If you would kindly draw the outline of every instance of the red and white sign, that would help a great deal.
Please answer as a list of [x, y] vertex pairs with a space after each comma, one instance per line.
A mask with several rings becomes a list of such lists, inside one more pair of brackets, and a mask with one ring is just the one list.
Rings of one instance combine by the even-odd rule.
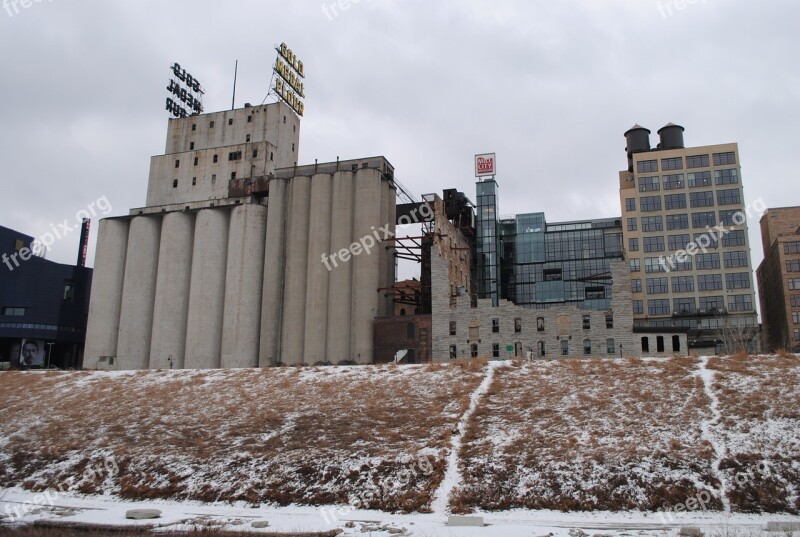
[[489, 153], [487, 154], [483, 154], [475, 155], [475, 167], [476, 177], [495, 176], [496, 174], [496, 157], [495, 153]]

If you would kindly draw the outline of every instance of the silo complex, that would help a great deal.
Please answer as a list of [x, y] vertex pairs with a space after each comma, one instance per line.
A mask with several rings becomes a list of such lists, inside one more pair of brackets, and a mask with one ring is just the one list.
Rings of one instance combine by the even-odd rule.
[[[395, 282], [395, 258], [390, 237], [394, 236], [395, 192], [392, 166], [382, 157], [296, 166], [299, 120], [283, 103], [170, 120], [167, 153], [152, 158], [147, 207], [132, 209], [129, 215], [101, 221], [84, 362], [85, 368], [112, 367], [122, 369], [239, 368], [288, 364], [342, 363], [373, 363], [373, 318], [390, 313], [391, 299], [384, 289]], [[249, 174], [241, 159], [255, 159]]]

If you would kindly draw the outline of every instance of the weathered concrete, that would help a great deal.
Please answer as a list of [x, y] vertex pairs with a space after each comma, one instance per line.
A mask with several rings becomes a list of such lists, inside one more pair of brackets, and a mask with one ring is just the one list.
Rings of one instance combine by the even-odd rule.
[[331, 234], [332, 197], [332, 176], [328, 174], [313, 175], [311, 182], [311, 191], [309, 225], [307, 281], [305, 312], [304, 358], [306, 363], [327, 362], [326, 352], [328, 321], [329, 272], [322, 260], [322, 255], [329, 253]]
[[290, 205], [287, 237], [292, 238], [286, 241], [286, 251], [285, 284], [284, 295], [281, 352], [282, 362], [290, 365], [304, 363], [304, 339], [308, 252], [311, 178], [307, 176], [293, 178], [290, 184]]
[[269, 192], [264, 267], [261, 318], [261, 328], [259, 350], [259, 366], [265, 367], [278, 363], [281, 334], [281, 317], [283, 302], [283, 296], [286, 242], [285, 238], [287, 214], [287, 189], [288, 179], [273, 179], [270, 183]]
[[[342, 262], [331, 260], [330, 265], [328, 310], [327, 355], [329, 362], [336, 363], [351, 360], [351, 327], [350, 323], [352, 308], [352, 262]], [[354, 174], [348, 171], [334, 173], [332, 199], [331, 238], [329, 254], [334, 254], [350, 247], [353, 235], [354, 203]]]

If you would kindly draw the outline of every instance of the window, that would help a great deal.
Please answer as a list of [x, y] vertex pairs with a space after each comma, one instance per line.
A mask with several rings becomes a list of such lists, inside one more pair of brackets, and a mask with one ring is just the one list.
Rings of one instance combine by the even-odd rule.
[[733, 189], [729, 189], [721, 190], [717, 191], [717, 203], [722, 206], [727, 205], [732, 205], [741, 204], [741, 197], [740, 190], [737, 188]]
[[720, 269], [720, 258], [718, 253], [707, 253], [705, 254], [699, 254], [695, 255], [695, 267], [697, 270]]
[[660, 258], [656, 257], [649, 258], [645, 258], [645, 272], [647, 273], [666, 272], [666, 269]]
[[701, 250], [710, 248], [717, 249], [719, 246], [718, 240], [718, 236], [714, 233], [693, 233], [693, 240]]
[[667, 226], [667, 230], [684, 229], [689, 229], [688, 214], [677, 214], [675, 215], [667, 215], [666, 218]]
[[672, 174], [668, 175], [663, 175], [662, 180], [664, 190], [682, 189], [685, 187], [684, 176], [683, 174]]
[[214, 154], [216, 155], [213, 155], [213, 163], [217, 163], [218, 161], [218, 155]]
[[195, 166], [197, 166], [199, 162], [199, 158], [198, 157], [194, 157], [193, 164]]
[[694, 292], [694, 276], [679, 276], [677, 277], [672, 277], [672, 290], [674, 293], [685, 292]]
[[794, 341], [800, 341], [800, 329], [794, 329], [793, 332]]
[[678, 250], [683, 249], [688, 245], [691, 240], [689, 234], [678, 234], [674, 235], [668, 235], [668, 246], [669, 250], [674, 251]]
[[721, 311], [724, 307], [724, 302], [722, 296], [713, 296], [711, 297], [700, 297], [700, 312], [703, 313], [707, 312], [709, 313], [713, 313]]
[[457, 325], [456, 321], [450, 321], [449, 326], [449, 334], [452, 336], [457, 335]]
[[670, 315], [670, 301], [667, 299], [654, 299], [652, 300], [648, 300], [648, 315]]
[[658, 170], [657, 160], [648, 160], [644, 161], [639, 161], [637, 164], [637, 173], [642, 173], [657, 172]]
[[273, 152], [270, 152], [270, 161], [273, 161], [274, 160], [274, 156]]
[[784, 243], [784, 254], [796, 254], [800, 253], [800, 241], [796, 241], [792, 242], [788, 242]]
[[626, 211], [635, 211], [636, 209], [636, 202], [635, 198], [626, 198], [625, 203], [626, 207]]
[[295, 150], [295, 143], [292, 143], [292, 147], [291, 149], [293, 153]]
[[746, 272], [742, 272], [740, 273], [730, 273], [726, 274], [726, 287], [728, 290], [741, 289], [750, 289], [750, 274]]
[[642, 352], [649, 352], [649, 338], [645, 336], [641, 338], [641, 348]]
[[744, 222], [744, 216], [742, 212], [734, 209], [735, 210], [722, 210], [718, 212], [719, 216], [719, 223], [724, 224], [727, 226], [731, 226], [741, 224]]
[[790, 295], [790, 303], [791, 307], [796, 307], [800, 308], [800, 295]]
[[258, 150], [256, 149], [254, 149], [252, 153], [252, 158], [255, 159], [258, 157]]
[[734, 295], [729, 297], [728, 306], [730, 311], [734, 312], [751, 311], [753, 310], [752, 295]]
[[647, 286], [647, 292], [650, 294], [665, 294], [669, 292], [668, 277], [660, 277], [658, 278], [647, 278], [646, 282]]
[[716, 216], [715, 212], [712, 211], [708, 212], [704, 212], [692, 213], [692, 228], [699, 228], [712, 227], [716, 226]]
[[654, 236], [650, 237], [644, 237], [643, 241], [644, 243], [644, 252], [661, 252], [665, 251], [665, 245], [663, 236]]
[[630, 271], [633, 272], [638, 272], [641, 270], [640, 263], [640, 259], [634, 259], [630, 260]]
[[642, 290], [641, 279], [636, 278], [638, 279], [632, 279], [631, 282], [631, 289], [633, 293], [641, 292]]
[[499, 320], [498, 318], [494, 318], [493, 320], [492, 318], [492, 333], [499, 333], [500, 329], [499, 324]]
[[719, 274], [713, 274], [711, 275], [698, 275], [697, 278], [698, 290], [701, 291], [722, 290], [722, 276]]
[[665, 203], [665, 208], [668, 210], [678, 209], [682, 209], [687, 208], [686, 195], [682, 193], [680, 194], [674, 194], [666, 195], [664, 199]]
[[637, 230], [637, 218], [633, 217], [634, 218], [628, 218], [627, 221], [627, 227], [628, 231], [633, 231]]
[[646, 232], [655, 231], [663, 231], [663, 221], [661, 216], [653, 216], [651, 217], [641, 217], [642, 225], [642, 231]]
[[173, 188], [177, 188], [178, 184], [178, 179], [174, 179], [172, 185]]
[[739, 182], [738, 177], [738, 171], [735, 169], [726, 169], [722, 170], [715, 170], [714, 173], [715, 181], [717, 185], [736, 184]]
[[228, 156], [228, 160], [230, 161], [234, 161], [239, 160], [242, 158], [242, 152], [240, 151], [236, 151], [234, 152], [230, 152]]
[[567, 339], [562, 339], [560, 343], [561, 347], [561, 355], [565, 356], [569, 355], [569, 343]]
[[492, 354], [493, 358], [499, 358], [500, 356], [500, 347], [499, 343], [493, 343], [492, 346]]
[[729, 268], [748, 267], [748, 259], [747, 252], [743, 251], [735, 251], [731, 252], [724, 252], [724, 262], [725, 268]]
[[735, 153], [733, 152], [726, 152], [722, 153], [713, 153], [713, 160], [714, 166], [736, 164]]
[[216, 180], [216, 174], [212, 174], [211, 179], [211, 183], [212, 185], [215, 184]]
[[2, 310], [2, 315], [7, 316], [16, 316], [20, 317], [25, 315], [26, 308], [22, 307], [3, 307]]
[[477, 358], [478, 356], [478, 345], [474, 343], [472, 344], [471, 345], [471, 357], [473, 358]]
[[665, 352], [665, 346], [664, 337], [662, 336], [657, 336], [657, 352], [661, 353]]
[[793, 324], [800, 324], [800, 312], [792, 312], [792, 320]]
[[711, 171], [704, 171], [702, 172], [687, 173], [687, 181], [690, 188], [696, 187], [700, 187], [711, 186], [712, 184]]
[[692, 208], [699, 207], [709, 207], [714, 205], [714, 196], [712, 191], [703, 191], [699, 192], [694, 192], [690, 193], [690, 204]]
[[709, 155], [704, 155], [686, 156], [686, 164], [687, 168], [692, 168], [709, 167]]
[[193, 131], [197, 131], [196, 130], [197, 125], [196, 124], [192, 124], [191, 130]]
[[545, 330], [544, 323], [544, 318], [540, 317], [538, 318], [537, 319], [537, 330], [538, 332], [542, 332]]
[[629, 251], [638, 251], [639, 247], [638, 238], [630, 238], [629, 241]]
[[591, 339], [585, 339], [583, 342], [583, 354], [586, 355], [591, 355], [592, 351]]
[[214, 121], [210, 121], [209, 126], [209, 128], [214, 128], [215, 124], [215, 122]]
[[249, 143], [251, 140], [251, 136], [252, 135], [248, 134], [246, 136], [246, 143]]
[[722, 241], [722, 245], [727, 247], [730, 246], [744, 246], [746, 238], [745, 237], [745, 232], [742, 230], [735, 230], [729, 232], [723, 236]]
[[614, 319], [613, 314], [607, 314], [606, 317], [606, 329], [613, 329], [614, 327]]
[[639, 177], [638, 181], [639, 183], [639, 191], [643, 192], [660, 191], [659, 182], [659, 176], [653, 176], [651, 177]]
[[641, 300], [634, 300], [633, 303], [633, 313], [636, 314], [643, 314], [643, 301]]
[[457, 346], [455, 345], [451, 345], [449, 351], [449, 356], [451, 360], [457, 358]]
[[196, 176], [195, 178], [194, 176], [192, 179], [192, 186], [196, 186], [197, 180]]
[[683, 169], [683, 162], [682, 157], [677, 157], [673, 158], [669, 158], [661, 159], [662, 170], [665, 171], [674, 170], [678, 170]]
[[607, 354], [611, 355], [616, 353], [615, 341], [613, 338], [609, 338], [606, 342], [607, 348], [606, 353], [607, 351]]
[[582, 321], [583, 329], [588, 331], [591, 327], [591, 319], [590, 315], [583, 315], [582, 317]]
[[173, 167], [178, 168], [179, 168], [180, 164], [180, 161], [181, 160], [177, 159], [175, 161], [175, 166]]
[[515, 318], [514, 323], [514, 332], [517, 333], [521, 333], [521, 318]]
[[692, 298], [677, 298], [673, 300], [673, 304], [674, 312], [679, 315], [693, 314], [696, 313], [696, 302], [695, 298], [691, 297]]
[[643, 196], [640, 200], [640, 210], [643, 212], [647, 212], [660, 211], [662, 208], [661, 200], [661, 196]]
[[537, 344], [539, 355], [540, 356], [545, 356], [546, 354], [546, 345], [544, 341], [540, 340]]
[[190, 146], [189, 148], [190, 150], [194, 150], [195, 144], [195, 142], [190, 142]]
[[681, 352], [680, 336], [676, 335], [672, 335], [672, 348], [673, 352]]
[[247, 118], [247, 122], [250, 123], [252, 123], [252, 115], [249, 115]]
[[791, 290], [799, 290], [800, 292], [800, 278], [793, 278], [788, 280], [788, 289]]
[[800, 272], [800, 260], [787, 260], [786, 263], [786, 272]]
[[230, 126], [233, 125], [233, 120], [231, 117], [228, 121], [228, 125]]
[[235, 180], [236, 178], [236, 172], [232, 172], [230, 178], [231, 180]]
[[283, 123], [286, 124], [287, 120], [287, 118], [284, 114], [283, 119]]

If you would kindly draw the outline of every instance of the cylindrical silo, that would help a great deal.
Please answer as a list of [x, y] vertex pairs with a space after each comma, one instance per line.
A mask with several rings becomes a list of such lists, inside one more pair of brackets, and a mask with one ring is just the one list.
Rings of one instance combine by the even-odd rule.
[[117, 356], [117, 344], [128, 239], [129, 223], [128, 219], [105, 219], [100, 221], [97, 243], [84, 356], [84, 367], [88, 369], [97, 368], [100, 356]]
[[307, 176], [293, 177], [290, 184], [290, 204], [288, 226], [286, 241], [286, 257], [283, 316], [282, 325], [281, 362], [290, 365], [304, 363], [305, 312], [308, 257], [311, 178]]
[[244, 204], [236, 207], [232, 212], [229, 231], [228, 252], [221, 357], [221, 368], [241, 368], [258, 366], [259, 343], [261, 327], [260, 317], [264, 266], [265, 238], [267, 219], [267, 207], [259, 204]]
[[304, 362], [311, 364], [328, 361], [326, 355], [328, 322], [329, 264], [324, 262], [330, 254], [332, 199], [332, 174], [317, 174], [312, 177], [311, 185], [308, 258], [304, 347]]
[[165, 215], [162, 223], [160, 248], [150, 353], [150, 369], [171, 368], [184, 369], [184, 362], [192, 264], [192, 251], [194, 236], [195, 217], [193, 213], [173, 212]]
[[279, 356], [281, 317], [283, 302], [283, 295], [286, 237], [287, 201], [287, 179], [273, 179], [269, 185], [268, 209], [265, 245], [264, 275], [262, 299], [260, 345], [259, 343], [259, 366], [264, 367], [276, 364]]
[[[373, 247], [369, 252], [365, 251], [353, 258], [353, 296], [352, 327], [352, 358], [358, 363], [372, 363], [374, 344], [373, 337], [374, 319], [378, 314], [379, 306], [380, 258], [379, 251], [381, 246], [374, 241]], [[355, 193], [354, 242], [370, 237], [374, 239], [374, 231], [380, 227], [381, 205], [381, 175], [379, 170], [362, 168], [357, 171], [355, 177]]]
[[133, 219], [130, 225], [120, 316], [120, 323], [117, 350], [119, 369], [148, 369], [159, 252], [161, 216], [138, 216]]
[[[388, 315], [387, 299], [389, 295], [388, 286], [390, 285], [388, 279], [388, 272], [385, 267], [388, 261], [389, 254], [387, 248], [391, 242], [384, 242], [384, 232], [379, 228], [379, 236], [381, 243], [379, 246], [379, 266], [381, 267], [379, 277], [379, 287], [381, 290], [379, 294], [379, 305], [378, 316], [384, 317]], [[389, 193], [389, 182], [381, 179], [380, 194], [380, 207], [381, 211], [380, 216], [380, 226], [375, 227], [384, 228], [388, 225], [389, 209], [388, 205]]]
[[650, 130], [636, 124], [634, 126], [624, 133], [626, 140], [626, 151], [628, 159], [628, 168], [629, 172], [633, 172], [633, 154], [650, 150], [650, 142], [649, 140]]
[[347, 252], [353, 240], [354, 196], [354, 173], [347, 171], [334, 173], [332, 187], [332, 203], [330, 251], [332, 258], [329, 262], [330, 269], [329, 282], [327, 350], [328, 361], [335, 364], [351, 360], [351, 329], [352, 293], [352, 260], [343, 263], [339, 258], [339, 252], [345, 248]]
[[200, 210], [196, 216], [189, 301], [185, 358], [184, 367], [194, 369], [211, 369], [220, 367], [220, 361], [224, 307], [228, 236], [230, 211], [226, 208], [209, 208]]
[[[391, 233], [390, 238], [394, 238], [396, 231], [396, 190], [392, 184], [388, 181], [384, 181], [388, 188], [387, 207], [387, 222], [389, 226], [388, 231]], [[387, 264], [385, 269], [387, 274], [386, 279], [388, 283], [387, 287], [393, 286], [396, 282], [396, 273], [395, 242], [391, 240], [383, 244], [385, 245], [387, 253]], [[393, 316], [394, 312], [393, 292], [388, 292], [386, 298], [386, 316]]]

